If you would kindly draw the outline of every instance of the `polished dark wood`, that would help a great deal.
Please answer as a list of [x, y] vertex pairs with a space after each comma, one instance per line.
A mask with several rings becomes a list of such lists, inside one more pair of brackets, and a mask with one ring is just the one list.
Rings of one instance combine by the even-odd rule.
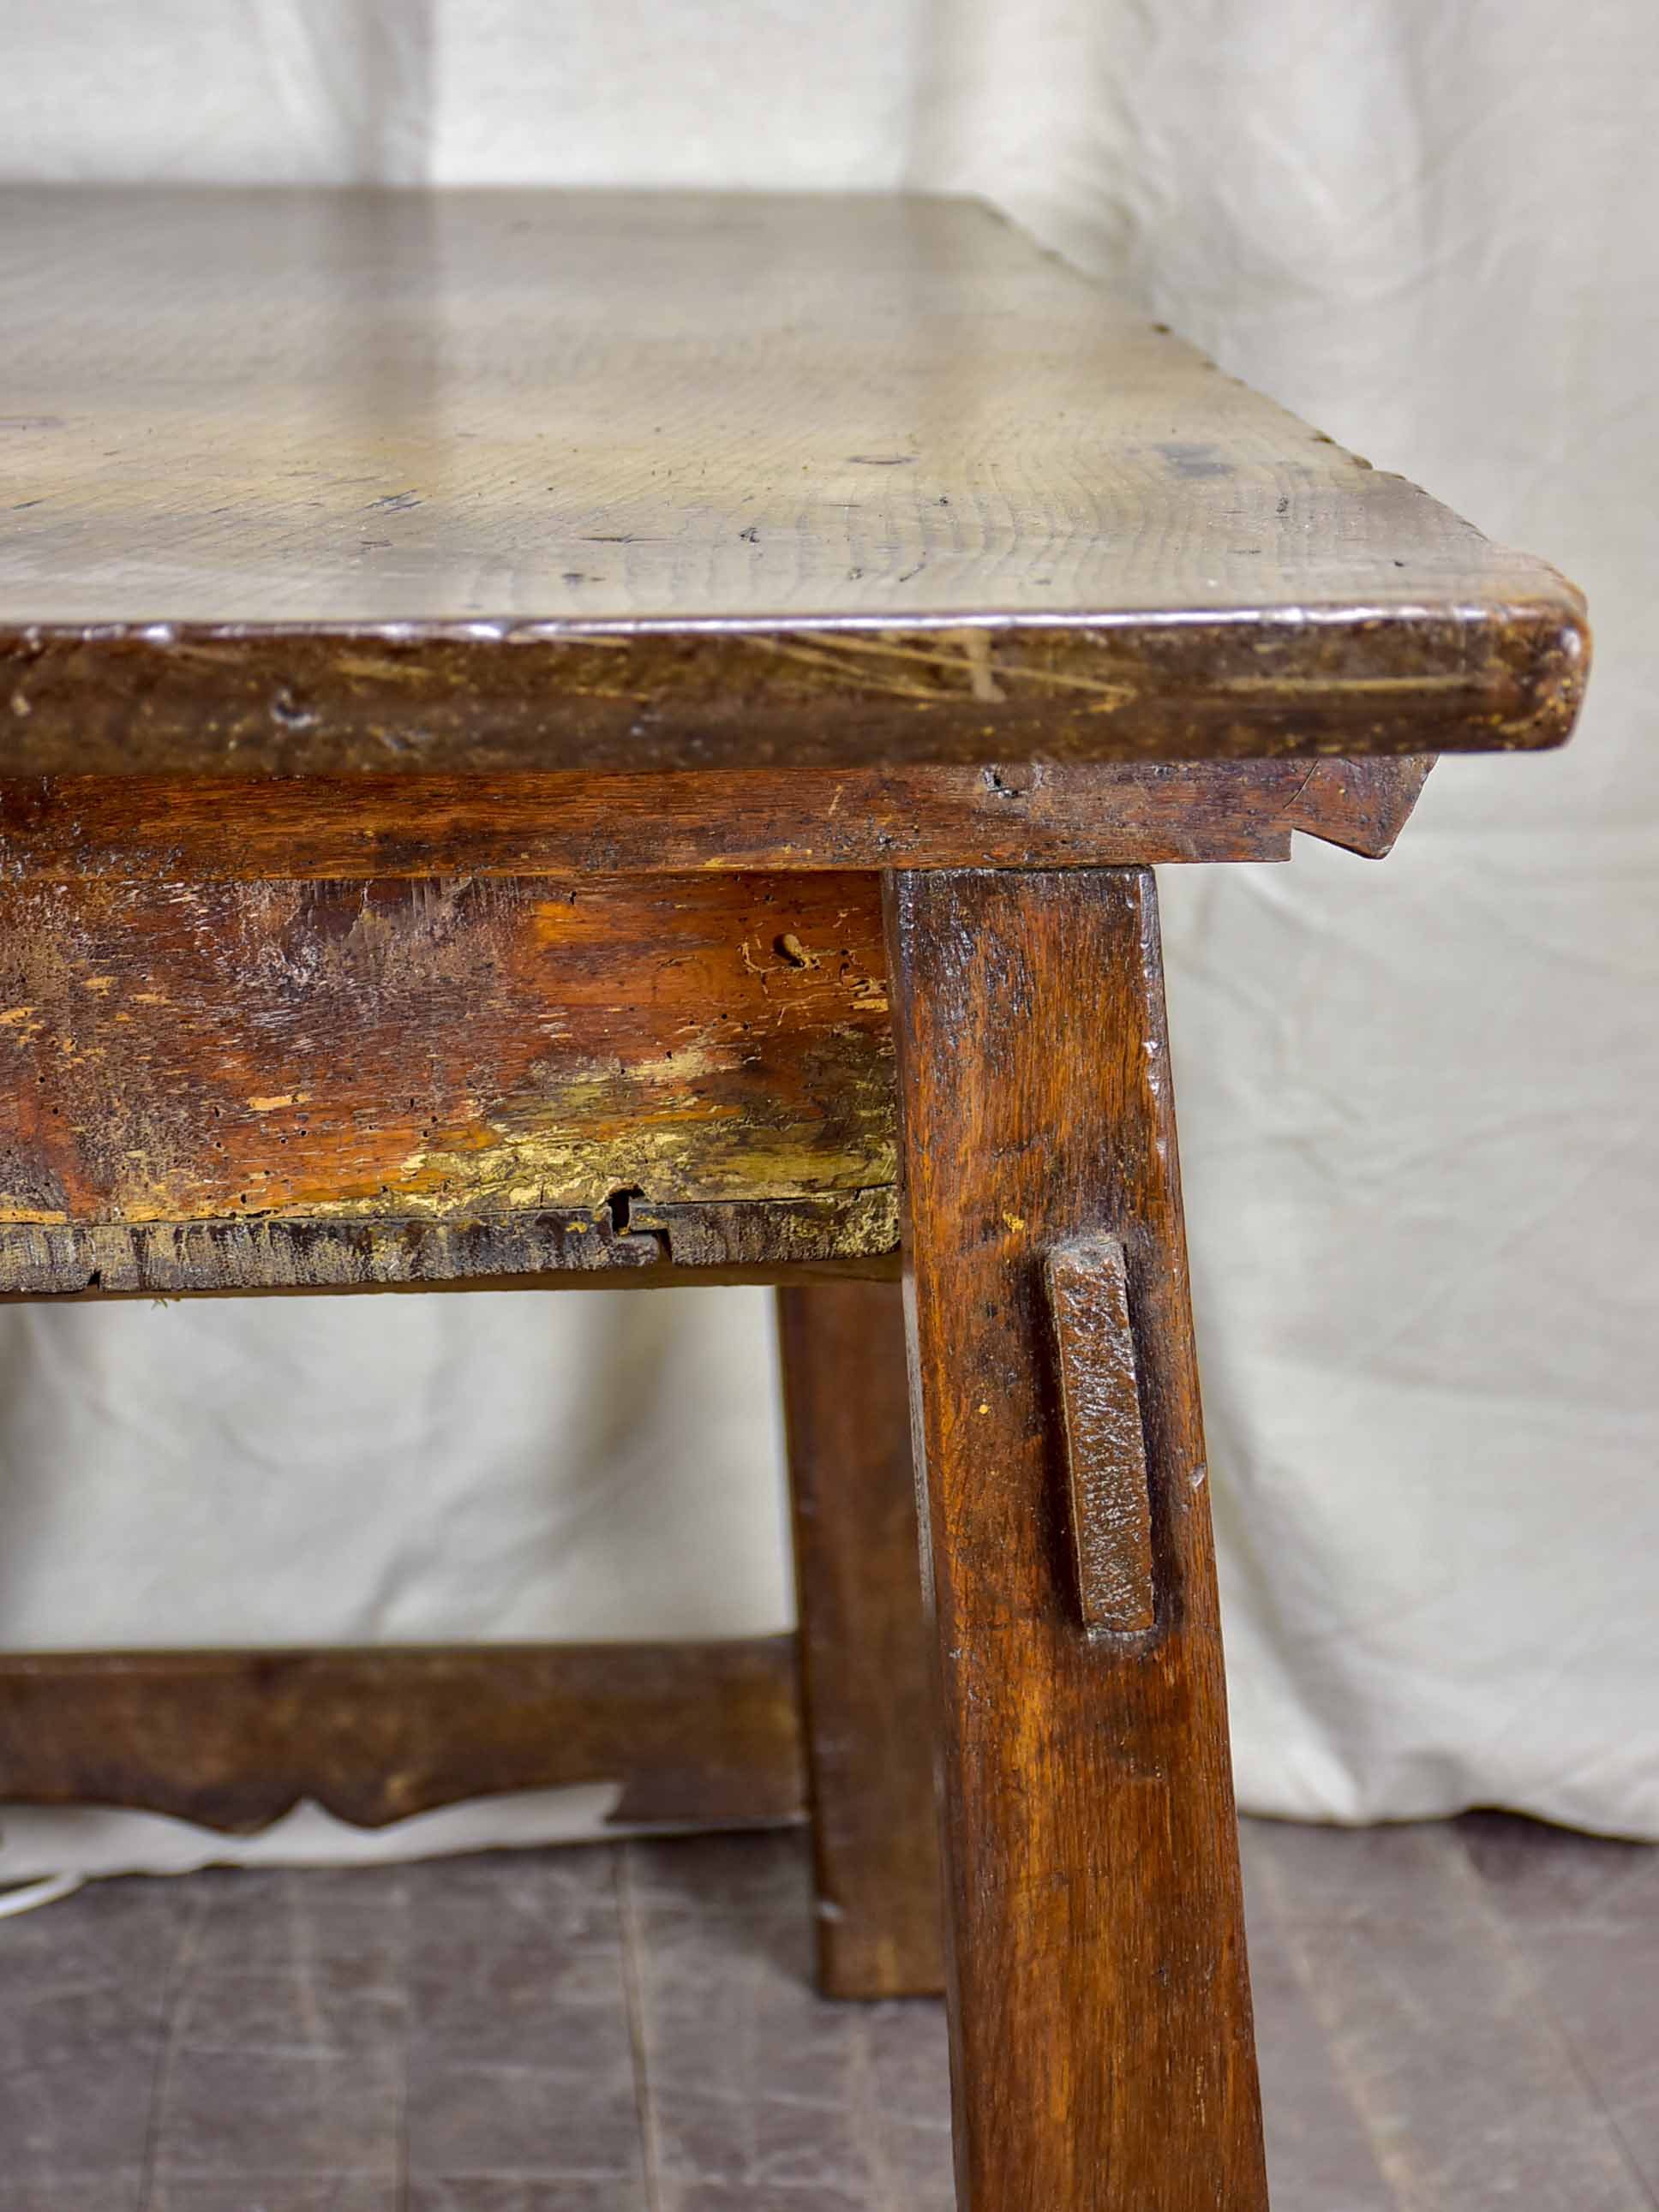
[[[900, 874], [889, 882], [888, 921], [907, 1200], [907, 1284], [926, 1490], [925, 1540], [941, 1694], [941, 1745], [958, 2198], [962, 2211], [1261, 2212], [1266, 2199], [1201, 1423], [1193, 1344], [1154, 892], [1150, 872], [1069, 873]], [[1115, 1238], [1125, 1255], [1152, 1516], [1156, 1619], [1139, 1633], [1091, 1632], [1079, 1617], [1067, 1529], [1066, 1453], [1043, 1273], [1055, 1251], [1088, 1235]]]
[[1244, 388], [979, 204], [913, 198], [489, 191], [152, 191], [15, 190], [0, 206], [0, 293], [6, 298], [6, 414], [0, 424], [0, 773], [632, 769], [1389, 754], [1548, 745], [1566, 736], [1584, 674], [1583, 602], [1545, 564], [1493, 546], [1404, 479], [1375, 470]]
[[903, 1316], [898, 1286], [851, 1283], [781, 1291], [779, 1317], [799, 1601], [804, 1729], [811, 1793], [820, 1984], [827, 1996], [866, 1998], [937, 1993], [943, 1985], [940, 1883], [932, 1752], [937, 1729], [921, 1604]]
[[701, 1643], [21, 1655], [0, 1656], [0, 1802], [125, 1807], [168, 1814], [228, 1833], [257, 1831], [307, 1799], [357, 1826], [374, 1828], [470, 1797], [578, 1784], [615, 1784], [618, 1823], [718, 1826], [791, 1820], [805, 1809], [793, 1638]]

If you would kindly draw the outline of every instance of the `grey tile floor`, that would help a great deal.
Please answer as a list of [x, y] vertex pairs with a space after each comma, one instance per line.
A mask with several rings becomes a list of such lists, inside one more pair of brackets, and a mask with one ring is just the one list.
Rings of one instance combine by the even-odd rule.
[[[943, 2021], [936, 2002], [824, 2005], [811, 1993], [808, 1878], [803, 1838], [790, 1833], [509, 1854], [354, 1872], [228, 1873], [96, 1884], [52, 1908], [0, 1923], [0, 2212], [943, 2212], [951, 2203]], [[1483, 1815], [1456, 1823], [1349, 1832], [1247, 1823], [1248, 1902], [1276, 2212], [1647, 2212], [1659, 2203], [1659, 1852]]]

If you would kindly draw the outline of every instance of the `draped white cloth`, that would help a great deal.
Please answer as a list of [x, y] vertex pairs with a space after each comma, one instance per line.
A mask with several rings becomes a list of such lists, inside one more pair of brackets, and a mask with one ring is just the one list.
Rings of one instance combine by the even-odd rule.
[[[1651, 1103], [1659, 1091], [1659, 626], [1654, 622], [1659, 461], [1650, 389], [1659, 349], [1659, 15], [1612, 0], [1449, 7], [1430, 0], [244, 0], [0, 1], [0, 173], [14, 178], [587, 181], [783, 187], [918, 185], [982, 192], [1346, 443], [1425, 483], [1494, 535], [1553, 557], [1589, 591], [1601, 659], [1579, 744], [1559, 757], [1443, 764], [1396, 855], [1382, 867], [1309, 845], [1292, 866], [1164, 872], [1172, 1018], [1243, 1802], [1281, 1814], [1362, 1820], [1496, 1802], [1589, 1826], [1659, 1837], [1659, 1176]], [[744, 1633], [789, 1617], [768, 1302], [757, 1292], [489, 1297], [0, 1310], [0, 1632], [10, 1646]], [[0, 1818], [0, 1881], [50, 1869], [183, 1863], [215, 1846], [169, 1823], [11, 1810]], [[443, 1814], [374, 1841], [303, 1815], [255, 1848], [289, 1857], [592, 1832], [605, 1792]]]

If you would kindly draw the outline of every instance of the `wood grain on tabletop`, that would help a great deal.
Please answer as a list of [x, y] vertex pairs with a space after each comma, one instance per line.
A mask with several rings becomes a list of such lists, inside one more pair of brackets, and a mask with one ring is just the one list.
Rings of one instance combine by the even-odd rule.
[[12, 887], [0, 915], [0, 1290], [213, 1288], [651, 1267], [659, 1261], [781, 1264], [892, 1255], [898, 1238], [890, 1034], [877, 878], [825, 875], [238, 884], [97, 881]]
[[0, 775], [212, 768], [233, 772], [735, 766], [1406, 753], [1552, 744], [1567, 734], [1583, 677], [1585, 635], [1578, 594], [1542, 562], [1499, 549], [1401, 478], [1371, 468], [1233, 380], [977, 204], [902, 197], [21, 188], [0, 201], [5, 413], [0, 419]]
[[[1201, 1420], [1190, 1316], [1154, 892], [1149, 872], [906, 873], [889, 878], [889, 947], [898, 1060], [915, 1371], [918, 1379], [935, 1650], [939, 1665], [959, 2199], [964, 2212], [1105, 2212], [1156, 2204], [1161, 2212], [1261, 2212], [1265, 2192]], [[1155, 1625], [1142, 1633], [1089, 1633], [1069, 1553], [1066, 1448], [1042, 1278], [1052, 1250], [1091, 1233], [1115, 1238], [1125, 1252], [1152, 1505]]]
[[868, 1998], [938, 1992], [943, 1985], [941, 1897], [933, 1759], [936, 1727], [921, 1595], [903, 1314], [897, 1285], [850, 1283], [781, 1291], [779, 1313], [799, 1607], [803, 1717], [811, 1784], [821, 1986], [828, 1996]]
[[629, 1823], [739, 1825], [800, 1818], [805, 1795], [793, 1637], [715, 1642], [279, 1650], [0, 1655], [0, 1802], [143, 1808], [226, 1832], [254, 1832], [307, 1800], [356, 1826], [376, 1827], [467, 1798], [584, 1784], [616, 1784], [615, 1820]]

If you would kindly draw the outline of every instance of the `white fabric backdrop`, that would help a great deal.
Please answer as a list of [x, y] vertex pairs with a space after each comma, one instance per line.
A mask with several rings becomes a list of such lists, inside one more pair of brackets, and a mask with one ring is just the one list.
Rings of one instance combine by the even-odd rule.
[[[1580, 743], [1551, 760], [1443, 764], [1399, 853], [1382, 868], [1309, 845], [1291, 867], [1163, 872], [1173, 1018], [1243, 1802], [1271, 1812], [1352, 1820], [1498, 1802], [1585, 1826], [1659, 1836], [1659, 1154], [1652, 1131], [1659, 951], [1659, 653], [1652, 616], [1659, 469], [1650, 387], [1659, 347], [1659, 16], [1615, 0], [1463, 6], [1400, 0], [0, 0], [0, 174], [65, 178], [697, 182], [745, 187], [915, 185], [984, 192], [1345, 442], [1425, 482], [1492, 533], [1553, 557], [1589, 590], [1601, 662]], [[404, 1300], [0, 1313], [0, 1615], [12, 1646], [764, 1632], [788, 1618], [767, 1304], [758, 1293]], [[204, 1846], [169, 1823], [9, 1812], [0, 1832], [0, 1881], [49, 1866], [182, 1862]], [[605, 1807], [596, 1793], [434, 1816], [393, 1848], [586, 1831]], [[264, 1843], [266, 1854], [332, 1854], [362, 1842], [303, 1817]]]

